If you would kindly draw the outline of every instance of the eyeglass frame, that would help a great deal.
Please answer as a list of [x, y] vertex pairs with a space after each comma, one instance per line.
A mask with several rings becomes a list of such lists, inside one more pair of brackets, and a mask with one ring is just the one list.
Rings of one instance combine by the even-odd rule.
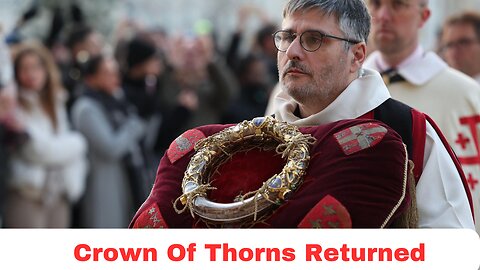
[[457, 40], [448, 42], [440, 46], [440, 47], [439, 51], [442, 53], [448, 50], [450, 50], [454, 48], [464, 48], [471, 45], [475, 44], [480, 43], [480, 40], [476, 38], [472, 38], [464, 37], [466, 38], [461, 38]]
[[[274, 44], [277, 50], [281, 52], [286, 52], [295, 39], [298, 37], [300, 38], [300, 44], [303, 49], [308, 52], [314, 52], [318, 50], [323, 44], [324, 38], [329, 38], [338, 40], [346, 42], [353, 44], [357, 44], [362, 42], [363, 41], [353, 40], [355, 39], [344, 38], [324, 33], [320, 31], [316, 30], [307, 30], [303, 32], [299, 35], [297, 33], [287, 30], [278, 30], [272, 34]], [[302, 36], [306, 33], [313, 33], [311, 32], [319, 34], [321, 36], [321, 40], [318, 47], [314, 50], [310, 50], [306, 49], [302, 41]], [[282, 50], [277, 46], [276, 37], [278, 33], [289, 33], [293, 38], [292, 40], [285, 50]]]

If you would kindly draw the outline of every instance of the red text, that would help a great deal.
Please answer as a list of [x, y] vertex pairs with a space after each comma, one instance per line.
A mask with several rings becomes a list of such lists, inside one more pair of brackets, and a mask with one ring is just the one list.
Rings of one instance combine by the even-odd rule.
[[410, 250], [406, 248], [399, 248], [395, 249], [389, 248], [351, 248], [346, 245], [348, 244], [343, 244], [341, 248], [324, 248], [320, 245], [316, 244], [306, 244], [306, 261], [339, 261], [337, 260], [346, 261], [399, 261], [401, 262], [409, 260], [417, 262], [418, 261], [425, 261], [425, 244], [421, 243], [418, 248], [414, 248]]
[[143, 261], [157, 261], [157, 250], [154, 248], [92, 248], [86, 244], [80, 244], [75, 247], [74, 251], [74, 255], [76, 260], [81, 262], [90, 261], [88, 260], [96, 261], [103, 260], [113, 262], [119, 259], [123, 261], [137, 261], [140, 259]]

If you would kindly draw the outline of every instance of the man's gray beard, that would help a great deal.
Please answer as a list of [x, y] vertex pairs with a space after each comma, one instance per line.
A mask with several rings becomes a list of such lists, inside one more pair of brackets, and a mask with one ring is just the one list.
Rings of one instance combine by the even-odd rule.
[[310, 103], [314, 100], [311, 99], [316, 95], [314, 95], [311, 87], [302, 87], [300, 88], [292, 88], [286, 89], [288, 94], [296, 101], [300, 104], [305, 105]]

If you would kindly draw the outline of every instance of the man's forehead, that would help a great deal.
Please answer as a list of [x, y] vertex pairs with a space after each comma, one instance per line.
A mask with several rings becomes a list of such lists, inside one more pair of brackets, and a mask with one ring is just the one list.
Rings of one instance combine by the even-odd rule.
[[448, 25], [444, 28], [442, 37], [443, 36], [444, 38], [451, 37], [456, 37], [460, 36], [464, 37], [466, 36], [471, 37], [475, 37], [476, 33], [474, 28], [471, 24], [465, 23], [461, 23], [457, 24]]
[[305, 11], [298, 11], [290, 15], [286, 15], [282, 22], [282, 29], [287, 30], [303, 31], [308, 30], [316, 30], [326, 32], [330, 32], [334, 31], [339, 28], [337, 20], [334, 16], [328, 15], [321, 11], [317, 10], [310, 9]]

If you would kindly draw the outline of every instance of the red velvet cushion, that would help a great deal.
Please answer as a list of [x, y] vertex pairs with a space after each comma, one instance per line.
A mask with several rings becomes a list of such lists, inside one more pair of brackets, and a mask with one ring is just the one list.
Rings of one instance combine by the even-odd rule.
[[220, 166], [219, 171], [221, 173], [214, 175], [212, 185], [218, 189], [211, 190], [209, 198], [216, 202], [225, 203], [232, 202], [235, 197], [240, 194], [244, 194], [253, 190], [256, 190], [261, 187], [263, 182], [270, 178], [273, 174], [280, 172], [285, 164], [284, 160], [277, 154], [274, 151], [268, 152], [257, 150], [252, 150], [248, 152], [241, 152], [234, 155], [232, 160]]

